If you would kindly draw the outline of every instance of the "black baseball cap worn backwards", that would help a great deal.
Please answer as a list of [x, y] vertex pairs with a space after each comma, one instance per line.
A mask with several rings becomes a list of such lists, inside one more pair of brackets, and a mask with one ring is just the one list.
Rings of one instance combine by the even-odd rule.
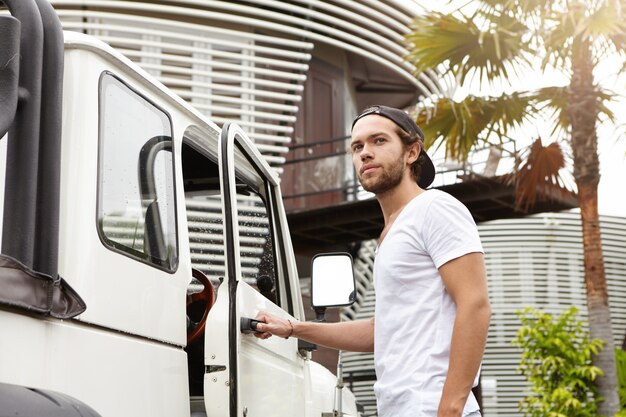
[[392, 121], [406, 132], [413, 136], [418, 135], [422, 142], [420, 156], [424, 156], [425, 160], [421, 167], [420, 177], [417, 182], [420, 187], [425, 189], [432, 183], [435, 177], [435, 168], [432, 161], [424, 149], [424, 134], [413, 119], [403, 110], [386, 106], [378, 105], [368, 108], [355, 118], [352, 124], [352, 129], [357, 121], [366, 116], [374, 114], [382, 116]]

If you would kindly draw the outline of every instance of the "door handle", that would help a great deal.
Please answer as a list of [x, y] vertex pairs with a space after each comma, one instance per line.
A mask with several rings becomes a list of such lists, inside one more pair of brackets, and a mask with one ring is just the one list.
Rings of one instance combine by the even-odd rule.
[[240, 320], [240, 331], [245, 334], [251, 334], [257, 332], [256, 328], [258, 323], [262, 323], [264, 322], [258, 320], [246, 317], [241, 317]]

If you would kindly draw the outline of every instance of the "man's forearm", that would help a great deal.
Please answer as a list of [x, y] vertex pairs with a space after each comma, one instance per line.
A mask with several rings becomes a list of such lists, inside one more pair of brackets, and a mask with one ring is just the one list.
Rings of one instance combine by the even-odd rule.
[[368, 319], [366, 320], [359, 320], [336, 323], [298, 322], [294, 323], [294, 329], [293, 336], [324, 346], [337, 349], [359, 352], [373, 352], [374, 346], [374, 325], [373, 320]]
[[257, 337], [265, 339], [274, 335], [281, 337], [296, 337], [320, 345], [332, 348], [360, 352], [373, 352], [374, 346], [374, 319], [349, 321], [336, 323], [302, 322], [284, 319], [261, 311], [255, 318], [261, 322], [257, 326]]
[[490, 304], [486, 300], [476, 305], [459, 306], [454, 326], [451, 345], [449, 368], [440, 403], [438, 417], [460, 417], [477, 373], [483, 356], [491, 313]]

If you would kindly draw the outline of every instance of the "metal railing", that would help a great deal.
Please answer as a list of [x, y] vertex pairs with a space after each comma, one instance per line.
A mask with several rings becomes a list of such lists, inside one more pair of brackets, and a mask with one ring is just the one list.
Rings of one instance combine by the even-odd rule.
[[[456, 161], [448, 158], [436, 151], [431, 157], [436, 170], [436, 176], [432, 187], [438, 187], [461, 182], [471, 177], [493, 177], [503, 175], [515, 171], [519, 163], [520, 154], [514, 141], [510, 140], [499, 144], [486, 143], [476, 147], [471, 151], [466, 161]], [[289, 147], [290, 152], [301, 149], [306, 149], [309, 156], [290, 159], [285, 162], [286, 166], [313, 162], [331, 158], [339, 158], [347, 156], [350, 136], [340, 137], [303, 144], [294, 145]], [[354, 166], [351, 164], [344, 169], [351, 171], [345, 175], [346, 179], [341, 186], [334, 186], [322, 189], [318, 189], [283, 195], [284, 200], [306, 197], [318, 196], [324, 194], [342, 192], [344, 197], [344, 201], [349, 201], [369, 198], [373, 195], [365, 191], [360, 185]], [[332, 151], [316, 154], [316, 150], [322, 146], [337, 144]]]

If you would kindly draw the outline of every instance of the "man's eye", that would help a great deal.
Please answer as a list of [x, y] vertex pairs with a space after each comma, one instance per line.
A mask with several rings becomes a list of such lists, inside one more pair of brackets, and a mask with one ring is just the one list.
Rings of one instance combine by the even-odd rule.
[[384, 138], [376, 138], [375, 141], [376, 144], [381, 144], [386, 142], [386, 139]]
[[357, 145], [353, 145], [351, 149], [353, 153], [354, 152], [358, 152], [362, 150], [363, 146], [359, 144]]

